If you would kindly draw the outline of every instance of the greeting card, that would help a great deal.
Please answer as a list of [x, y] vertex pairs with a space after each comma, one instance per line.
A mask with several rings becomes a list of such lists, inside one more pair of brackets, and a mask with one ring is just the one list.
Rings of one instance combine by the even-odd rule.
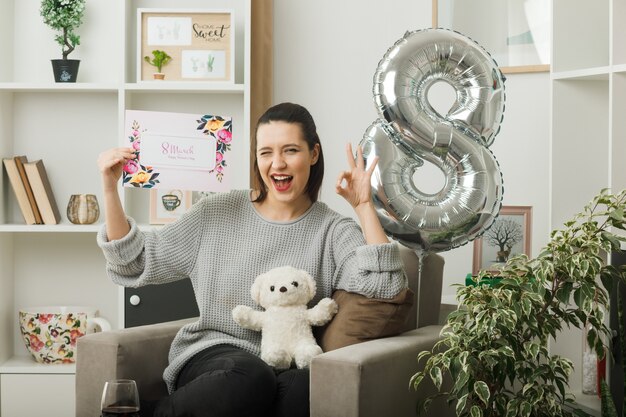
[[206, 191], [221, 192], [230, 190], [230, 176], [227, 170], [227, 153], [231, 150], [232, 138], [232, 121], [231, 117], [208, 114], [190, 114], [163, 112], [127, 110], [125, 116], [125, 133], [127, 144], [135, 149], [135, 159], [128, 161], [124, 167], [122, 180], [125, 187], [130, 187], [152, 189]]

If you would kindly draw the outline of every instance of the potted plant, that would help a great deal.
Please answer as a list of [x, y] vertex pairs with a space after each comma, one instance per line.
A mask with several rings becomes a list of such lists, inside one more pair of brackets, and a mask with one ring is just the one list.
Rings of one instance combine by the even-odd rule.
[[[423, 370], [412, 376], [411, 383], [415, 388], [429, 378], [441, 392], [433, 396], [447, 396], [449, 404], [455, 404], [457, 416], [483, 417], [527, 416], [573, 416], [582, 414], [571, 408], [574, 400], [565, 392], [573, 366], [572, 361], [549, 353], [548, 344], [550, 338], [557, 338], [563, 327], [587, 328], [587, 342], [601, 358], [607, 350], [604, 341], [610, 340], [610, 331], [604, 319], [608, 306], [608, 294], [616, 279], [626, 283], [626, 271], [606, 264], [606, 254], [620, 249], [620, 243], [626, 239], [612, 231], [626, 228], [626, 189], [615, 196], [603, 189], [581, 212], [565, 224], [565, 229], [552, 231], [550, 242], [534, 260], [522, 255], [509, 259], [500, 272], [501, 279], [494, 286], [482, 285], [481, 281], [490, 275], [484, 271], [478, 274], [476, 286], [458, 287], [459, 308], [449, 315], [440, 340], [433, 348], [418, 355], [418, 362], [426, 359]], [[433, 397], [427, 397], [419, 407], [420, 411], [426, 409]]]
[[76, 82], [78, 68], [80, 61], [76, 60], [68, 59], [68, 55], [80, 44], [80, 36], [74, 32], [82, 23], [85, 5], [85, 0], [41, 0], [40, 14], [43, 18], [45, 24], [58, 32], [54, 39], [61, 47], [62, 55], [62, 59], [52, 59], [52, 65], [56, 82]]
[[153, 50], [152, 53], [153, 57], [152, 59], [148, 56], [144, 56], [144, 60], [151, 65], [155, 66], [157, 68], [157, 72], [153, 74], [155, 80], [156, 79], [162, 80], [165, 78], [165, 74], [162, 73], [162, 66], [170, 62], [172, 58], [165, 51], [159, 50]]

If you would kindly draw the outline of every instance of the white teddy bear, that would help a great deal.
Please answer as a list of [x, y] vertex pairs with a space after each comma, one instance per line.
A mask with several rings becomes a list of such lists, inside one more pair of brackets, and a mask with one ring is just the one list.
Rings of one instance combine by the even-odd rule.
[[312, 358], [323, 352], [312, 334], [311, 325], [320, 326], [331, 320], [338, 308], [336, 303], [330, 298], [323, 298], [314, 308], [308, 309], [306, 304], [314, 297], [316, 290], [315, 280], [305, 271], [284, 265], [257, 276], [251, 288], [252, 299], [266, 310], [259, 311], [245, 305], [238, 305], [232, 310], [233, 319], [244, 328], [262, 331], [261, 358], [270, 365], [278, 369], [288, 369], [294, 359], [298, 368], [307, 368]]

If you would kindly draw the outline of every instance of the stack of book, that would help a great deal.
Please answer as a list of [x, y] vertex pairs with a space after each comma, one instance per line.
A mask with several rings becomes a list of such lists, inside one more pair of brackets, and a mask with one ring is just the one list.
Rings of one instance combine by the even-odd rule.
[[58, 224], [61, 218], [44, 165], [42, 160], [31, 161], [29, 162], [25, 156], [16, 156], [12, 158], [3, 158], [3, 162], [10, 182], [26, 224], [30, 225], [35, 224]]

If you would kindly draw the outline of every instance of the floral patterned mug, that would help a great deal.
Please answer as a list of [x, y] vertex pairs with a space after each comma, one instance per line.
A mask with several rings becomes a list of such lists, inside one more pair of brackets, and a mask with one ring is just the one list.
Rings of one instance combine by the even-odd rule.
[[74, 363], [76, 356], [76, 340], [87, 333], [110, 330], [112, 325], [105, 319], [97, 316], [97, 309], [92, 307], [74, 306], [48, 306], [42, 307], [23, 308], [19, 312], [19, 318], [20, 330], [26, 347], [37, 362], [48, 364], [67, 363]]

